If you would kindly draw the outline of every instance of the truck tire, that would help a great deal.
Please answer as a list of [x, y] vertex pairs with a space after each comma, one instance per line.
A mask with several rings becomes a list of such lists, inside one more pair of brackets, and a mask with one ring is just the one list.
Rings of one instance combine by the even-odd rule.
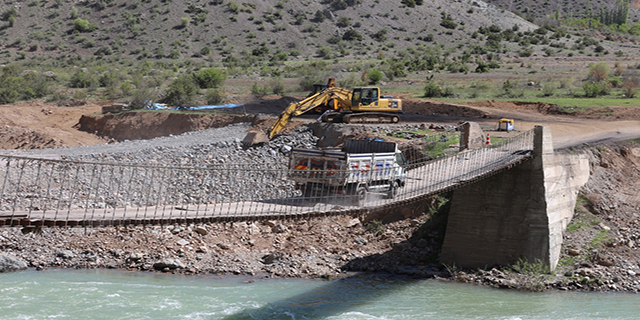
[[313, 194], [313, 188], [308, 186], [305, 186], [303, 193], [304, 197], [307, 198], [311, 198]]
[[355, 192], [356, 199], [356, 203], [358, 206], [362, 206], [365, 204], [367, 195], [367, 190], [365, 186], [363, 185], [359, 185], [361, 186], [358, 186]]
[[399, 185], [397, 181], [393, 181], [390, 186], [389, 190], [387, 194], [387, 199], [395, 199], [397, 195], [399, 187]]

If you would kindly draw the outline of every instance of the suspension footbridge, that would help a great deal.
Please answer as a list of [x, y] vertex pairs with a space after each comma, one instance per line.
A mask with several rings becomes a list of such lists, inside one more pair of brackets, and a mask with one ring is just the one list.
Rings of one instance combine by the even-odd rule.
[[407, 175], [406, 184], [392, 200], [371, 192], [363, 204], [357, 205], [352, 196], [315, 194], [304, 196], [296, 189], [288, 175], [287, 164], [172, 166], [70, 161], [7, 156], [0, 156], [0, 225], [9, 226], [24, 225], [47, 226], [94, 226], [219, 221], [247, 219], [272, 219], [335, 214], [347, 214], [382, 210], [418, 201], [469, 184], [507, 169], [532, 157], [534, 134], [533, 130], [484, 148], [464, 151], [437, 158], [411, 163]]

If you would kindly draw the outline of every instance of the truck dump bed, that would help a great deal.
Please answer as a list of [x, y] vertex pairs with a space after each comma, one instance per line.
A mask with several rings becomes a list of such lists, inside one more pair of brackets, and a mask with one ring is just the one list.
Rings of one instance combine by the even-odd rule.
[[387, 142], [354, 140], [347, 140], [342, 150], [333, 149], [321, 150], [293, 149], [290, 160], [290, 177], [298, 183], [309, 184], [307, 183], [321, 184], [327, 186], [342, 186], [355, 183], [365, 183], [370, 184], [371, 182], [393, 180], [396, 174], [394, 169], [398, 167], [396, 143]]

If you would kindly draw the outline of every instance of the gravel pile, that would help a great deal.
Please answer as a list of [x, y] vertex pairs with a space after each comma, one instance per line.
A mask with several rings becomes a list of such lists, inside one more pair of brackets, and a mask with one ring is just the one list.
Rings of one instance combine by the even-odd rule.
[[[52, 162], [34, 163], [24, 166], [19, 162], [13, 162], [13, 183], [22, 187], [11, 188], [16, 192], [6, 192], [0, 200], [0, 210], [5, 211], [40, 211], [53, 208], [87, 209], [100, 209], [108, 207], [130, 207], [153, 206], [160, 204], [178, 204], [182, 205], [283, 198], [299, 195], [292, 182], [285, 177], [288, 155], [292, 148], [312, 148], [318, 139], [307, 128], [301, 128], [292, 134], [280, 136], [265, 144], [247, 148], [240, 142], [249, 128], [249, 124], [237, 124], [226, 127], [143, 141], [129, 141], [106, 145], [14, 152], [24, 156], [47, 158], [53, 155], [64, 160], [89, 162], [91, 164], [60, 164]], [[130, 166], [96, 165], [91, 163], [134, 165]], [[144, 165], [153, 167], [136, 167], [136, 165]]]
[[[241, 142], [250, 127], [246, 122], [221, 128], [211, 129], [148, 140], [126, 141], [112, 144], [37, 150], [14, 150], [12, 154], [40, 158], [52, 158], [89, 163], [85, 164], [61, 164], [46, 161], [42, 167], [35, 163], [24, 166], [15, 162], [14, 176], [15, 184], [22, 186], [11, 193], [6, 192], [0, 200], [0, 211], [45, 211], [53, 208], [84, 209], [103, 209], [109, 207], [136, 207], [166, 205], [185, 205], [287, 198], [301, 195], [287, 175], [288, 154], [294, 148], [314, 148], [319, 140], [307, 126], [301, 126], [291, 134], [279, 135], [267, 143], [246, 148]], [[416, 124], [401, 125], [369, 125], [362, 129], [385, 134], [395, 131], [404, 132], [426, 129], [434, 125]], [[94, 163], [119, 165], [94, 165]]]

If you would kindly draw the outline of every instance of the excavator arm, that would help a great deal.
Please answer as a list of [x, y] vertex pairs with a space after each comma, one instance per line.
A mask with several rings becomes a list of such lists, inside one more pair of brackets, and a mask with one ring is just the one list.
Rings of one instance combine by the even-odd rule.
[[330, 87], [301, 101], [292, 103], [282, 112], [278, 119], [269, 130], [268, 135], [270, 139], [281, 131], [290, 120], [293, 117], [298, 116], [312, 110], [318, 106], [324, 104], [331, 99], [335, 99], [348, 108], [351, 106], [352, 91], [346, 89], [334, 87]]

